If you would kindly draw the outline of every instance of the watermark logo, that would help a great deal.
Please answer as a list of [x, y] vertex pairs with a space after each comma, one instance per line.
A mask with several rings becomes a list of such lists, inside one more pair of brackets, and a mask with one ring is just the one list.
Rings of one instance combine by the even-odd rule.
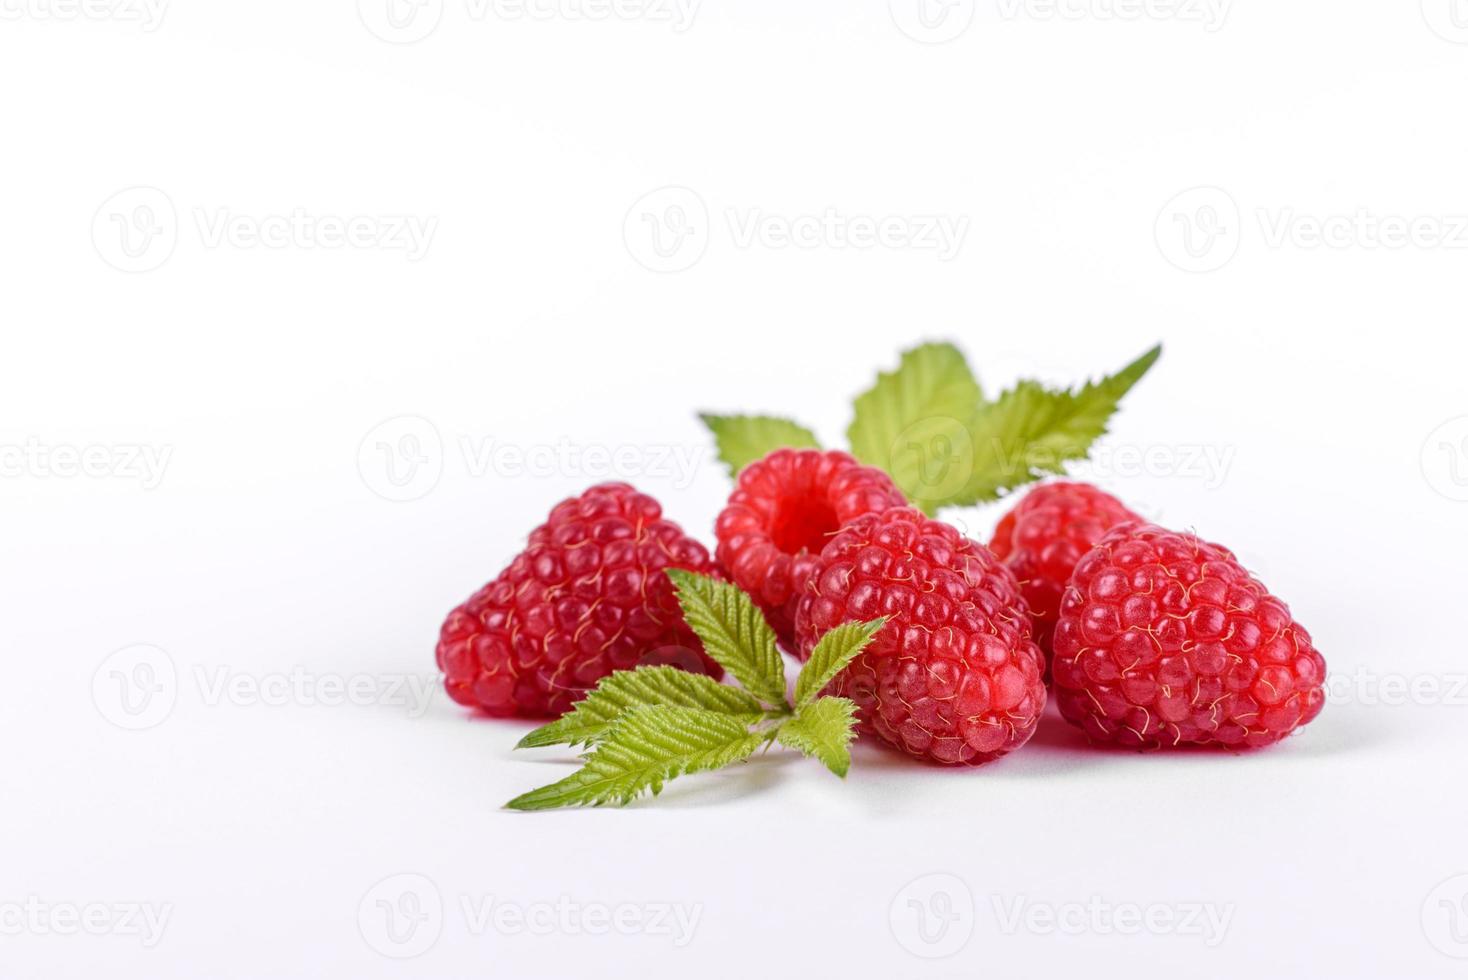
[[625, 245], [635, 261], [651, 271], [662, 273], [683, 271], [691, 267], [701, 259], [708, 245], [710, 224], [708, 208], [699, 194], [686, 187], [668, 186], [651, 191], [637, 200], [624, 217], [623, 233]]
[[1181, 270], [1196, 273], [1210, 272], [1221, 268], [1233, 259], [1239, 247], [1241, 236], [1241, 219], [1238, 205], [1230, 194], [1218, 187], [1202, 186], [1183, 191], [1166, 203], [1158, 213], [1154, 227], [1155, 242], [1164, 258]]
[[447, 443], [433, 423], [419, 416], [403, 416], [378, 424], [364, 438], [358, 448], [358, 472], [365, 486], [383, 499], [399, 502], [421, 499], [436, 487], [448, 462], [473, 479], [496, 478], [505, 480], [571, 478], [593, 483], [611, 480], [626, 482], [648, 479], [669, 481], [678, 490], [687, 489], [714, 454], [710, 446], [661, 443], [596, 444], [575, 442], [563, 438], [550, 443], [522, 444], [479, 435], [461, 434]]
[[1430, 29], [1442, 39], [1457, 44], [1468, 44], [1468, 0], [1421, 0], [1421, 9], [1422, 15]]
[[70, 22], [80, 20], [137, 24], [145, 34], [155, 31], [162, 23], [168, 0], [0, 0], [0, 20], [17, 21], [24, 20]]
[[900, 946], [915, 956], [930, 959], [949, 957], [961, 951], [971, 939], [975, 924], [974, 896], [966, 883], [955, 875], [938, 873], [926, 875], [913, 880], [901, 889], [893, 899], [889, 911], [889, 924], [893, 935]]
[[358, 904], [358, 929], [369, 947], [383, 956], [395, 959], [406, 959], [420, 956], [434, 946], [442, 933], [444, 921], [444, 906], [442, 897], [435, 883], [421, 874], [403, 873], [385, 878], [370, 888]]
[[121, 728], [132, 731], [141, 731], [155, 727], [168, 718], [176, 704], [178, 693], [178, 674], [172, 658], [164, 651], [152, 645], [138, 644], [115, 651], [104, 660], [93, 675], [92, 696], [99, 713], [108, 721]]
[[1421, 915], [1424, 934], [1434, 949], [1446, 956], [1457, 959], [1468, 959], [1468, 874], [1460, 874], [1443, 881], [1431, 891], [1424, 902]]
[[178, 222], [177, 213], [169, 196], [156, 187], [136, 186], [117, 192], [100, 205], [93, 217], [91, 233], [94, 246], [103, 260], [120, 271], [131, 273], [146, 272], [158, 268], [172, 255], [178, 240]]
[[126, 730], [141, 731], [159, 726], [170, 717], [185, 690], [205, 708], [297, 707], [310, 708], [395, 708], [414, 719], [424, 716], [441, 687], [438, 675], [403, 673], [316, 673], [298, 665], [288, 670], [259, 673], [238, 671], [227, 665], [194, 665], [189, 673], [181, 675], [171, 656], [159, 648], [146, 644], [128, 647], [109, 655], [94, 674], [92, 684], [93, 703], [104, 719]]
[[725, 235], [735, 249], [798, 250], [873, 250], [929, 252], [944, 262], [954, 259], [964, 245], [971, 223], [967, 215], [927, 214], [898, 214], [872, 215], [848, 212], [830, 206], [817, 212], [786, 214], [770, 212], [758, 207], [724, 209], [722, 222], [712, 222], [706, 201], [690, 188], [670, 186], [652, 191], [638, 199], [623, 218], [623, 238], [630, 256], [643, 267], [658, 273], [681, 272], [693, 266], [702, 258], [712, 237]]
[[938, 44], [953, 40], [965, 32], [973, 22], [975, 11], [975, 0], [889, 0], [889, 9], [893, 22], [903, 34], [916, 41], [926, 44]]
[[1422, 447], [1420, 457], [1422, 474], [1428, 485], [1441, 496], [1457, 502], [1468, 502], [1468, 416], [1459, 416], [1440, 425], [1429, 434]]
[[393, 44], [410, 44], [421, 40], [433, 33], [442, 18], [444, 5], [443, 0], [357, 0], [358, 16], [368, 31], [381, 40]]
[[378, 496], [393, 502], [405, 502], [420, 499], [436, 487], [441, 477], [444, 464], [443, 441], [436, 426], [430, 420], [417, 416], [400, 416], [382, 422], [365, 435], [358, 448], [358, 469], [364, 484]]
[[206, 250], [338, 250], [402, 252], [411, 263], [426, 256], [438, 228], [438, 217], [403, 214], [318, 214], [300, 206], [281, 213], [247, 214], [225, 207], [192, 207], [185, 212], [191, 220], [183, 224], [170, 197], [158, 188], [141, 186], [125, 189], [105, 200], [94, 215], [91, 232], [96, 251], [111, 267], [130, 273], [153, 271], [170, 259], [182, 237]]
[[490, 936], [498, 938], [561, 936], [647, 936], [681, 949], [693, 941], [704, 910], [700, 903], [666, 902], [621, 902], [583, 901], [564, 894], [552, 900], [522, 901], [489, 894], [461, 894], [446, 901], [437, 884], [424, 875], [405, 873], [387, 877], [368, 890], [358, 905], [358, 929], [368, 946], [383, 956], [400, 960], [419, 956], [433, 947], [449, 926], [475, 938]]
[[1154, 231], [1159, 252], [1173, 265], [1188, 272], [1209, 273], [1227, 265], [1239, 251], [1249, 225], [1257, 225], [1257, 241], [1268, 249], [1391, 251], [1410, 249], [1426, 251], [1456, 251], [1468, 249], [1468, 215], [1437, 214], [1415, 215], [1381, 213], [1361, 206], [1348, 213], [1308, 214], [1291, 207], [1258, 207], [1246, 223], [1235, 198], [1218, 187], [1201, 187], [1182, 192], [1167, 203], [1157, 215]]
[[973, 473], [974, 452], [973, 439], [968, 425], [961, 420], [944, 416], [933, 416], [916, 421], [899, 432], [888, 451], [889, 470], [917, 501], [932, 502], [946, 501], [959, 493], [968, 483]]
[[0, 936], [72, 936], [80, 934], [103, 937], [110, 936], [137, 939], [145, 949], [153, 949], [160, 943], [174, 911], [173, 903], [123, 902], [48, 902], [35, 895], [20, 901], [0, 902]]

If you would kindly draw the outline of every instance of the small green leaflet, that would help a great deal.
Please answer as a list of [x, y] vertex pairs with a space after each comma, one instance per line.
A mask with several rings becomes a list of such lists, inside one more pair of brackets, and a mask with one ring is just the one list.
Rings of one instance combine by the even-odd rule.
[[[821, 638], [796, 680], [797, 704], [793, 709], [784, 697], [783, 661], [776, 650], [774, 667], [764, 662], [767, 626], [748, 596], [731, 586], [690, 573], [673, 575], [688, 609], [702, 612], [686, 616], [707, 650], [748, 687], [753, 681], [766, 705], [749, 692], [669, 667], [645, 667], [611, 674], [561, 719], [527, 734], [518, 749], [566, 743], [590, 745], [580, 769], [560, 781], [519, 796], [506, 805], [513, 809], [534, 810], [583, 805], [624, 804], [649, 791], [656, 796], [666, 781], [683, 774], [716, 769], [746, 759], [761, 747], [776, 742], [818, 759], [843, 778], [850, 766], [849, 744], [855, 736], [855, 705], [849, 699], [818, 695], [885, 624], [885, 619], [841, 625]], [[749, 625], [750, 614], [764, 626], [764, 631]]]
[[1162, 349], [1158, 345], [1116, 374], [1076, 389], [1048, 389], [1034, 381], [1023, 381], [1003, 393], [997, 401], [979, 408], [971, 428], [972, 457], [966, 461], [967, 474], [960, 489], [945, 497], [940, 505], [966, 505], [996, 499], [1005, 492], [1049, 474], [1065, 473], [1065, 461], [1085, 458], [1093, 441], [1103, 434], [1121, 399], [1159, 358]]
[[687, 623], [700, 638], [708, 655], [724, 667], [750, 693], [771, 707], [788, 709], [783, 662], [778, 650], [776, 636], [750, 597], [731, 584], [681, 569], [670, 569], [666, 572], [672, 580]]
[[699, 416], [714, 435], [720, 459], [729, 467], [731, 476], [736, 476], [744, 466], [780, 448], [820, 448], [819, 442], [811, 431], [790, 420], [778, 417], [745, 415], [720, 415], [705, 413]]
[[562, 780], [522, 795], [505, 804], [511, 809], [538, 810], [574, 805], [626, 804], [648, 789], [656, 796], [666, 780], [688, 773], [718, 769], [752, 755], [770, 736], [765, 732], [751, 732], [749, 726], [735, 717], [699, 709], [665, 706], [634, 707], [623, 713], [584, 759], [584, 767]]
[[618, 671], [606, 677], [566, 714], [556, 721], [536, 729], [525, 736], [516, 747], [525, 748], [565, 744], [591, 744], [605, 732], [621, 714], [634, 707], [661, 706], [693, 708], [736, 717], [747, 727], [763, 718], [765, 710], [755, 698], [740, 689], [720, 683], [712, 678], [669, 666], [646, 666], [631, 670]]
[[797, 710], [810, 704], [840, 671], [862, 652], [886, 623], [886, 616], [866, 623], [854, 622], [841, 625], [825, 633], [812, 650], [810, 657], [797, 679], [795, 695]]
[[839, 697], [823, 697], [813, 702], [777, 730], [776, 737], [781, 744], [817, 758], [838, 776], [845, 778], [850, 766], [849, 744], [855, 736], [855, 703], [848, 699]]
[[847, 433], [853, 455], [863, 462], [886, 470], [913, 503], [931, 512], [955, 486], [951, 487], [954, 457], [964, 457], [972, 443], [967, 428], [983, 398], [982, 390], [959, 349], [948, 343], [928, 343], [904, 352], [896, 372], [880, 373], [874, 386], [855, 400], [854, 417]]

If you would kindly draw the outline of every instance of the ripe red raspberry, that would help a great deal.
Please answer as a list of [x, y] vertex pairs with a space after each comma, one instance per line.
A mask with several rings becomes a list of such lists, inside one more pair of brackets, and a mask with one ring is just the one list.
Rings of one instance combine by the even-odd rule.
[[816, 556], [832, 535], [853, 518], [907, 502], [885, 471], [863, 465], [844, 452], [832, 451], [780, 449], [745, 467], [738, 476], [737, 485], [716, 522], [717, 558], [733, 582], [753, 598], [787, 649], [793, 648], [795, 607]]
[[1323, 708], [1325, 665], [1305, 629], [1292, 620], [1289, 609], [1246, 571], [1226, 548], [1152, 525], [1139, 523], [1116, 526], [1079, 562], [1065, 594], [1054, 636], [1053, 674], [1057, 702], [1064, 717], [1094, 738], [1143, 749], [1191, 744], [1251, 747], [1272, 744], [1313, 719]]
[[941, 763], [978, 765], [1020, 747], [1033, 733], [1046, 700], [1041, 654], [1031, 639], [1028, 613], [1012, 573], [983, 546], [915, 509], [904, 507], [860, 517], [838, 532], [821, 553], [797, 608], [796, 633], [801, 657], [808, 657], [819, 636], [842, 623], [885, 615], [892, 617], [867, 648], [832, 682], [831, 693], [850, 697], [858, 705], [860, 726], [912, 756]]
[[1033, 618], [1035, 641], [1048, 657], [1052, 651], [1052, 637], [1064, 591], [1077, 563], [1110, 528], [1120, 523], [1142, 520], [1115, 497], [1089, 484], [1061, 481], [1041, 485], [1032, 490], [999, 521], [990, 545], [995, 555], [1006, 562], [1018, 579]]
[[545, 524], [531, 532], [528, 546], [499, 576], [450, 613], [443, 626], [436, 653], [451, 698], [497, 716], [545, 717], [560, 715], [608, 673], [650, 663], [667, 663], [719, 677], [723, 670], [707, 656], [683, 618], [665, 568], [676, 567], [711, 575], [715, 569], [705, 548], [662, 515], [656, 500], [623, 483], [606, 483], [556, 505]]

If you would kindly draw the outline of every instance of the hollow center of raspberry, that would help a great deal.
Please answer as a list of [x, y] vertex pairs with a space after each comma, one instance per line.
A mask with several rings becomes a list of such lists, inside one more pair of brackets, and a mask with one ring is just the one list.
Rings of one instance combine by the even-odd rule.
[[824, 502], [806, 497], [788, 497], [781, 501], [770, 534], [771, 539], [777, 548], [784, 553], [794, 555], [805, 549], [814, 552], [819, 552], [824, 546], [829, 536], [839, 530], [840, 525], [834, 509]]

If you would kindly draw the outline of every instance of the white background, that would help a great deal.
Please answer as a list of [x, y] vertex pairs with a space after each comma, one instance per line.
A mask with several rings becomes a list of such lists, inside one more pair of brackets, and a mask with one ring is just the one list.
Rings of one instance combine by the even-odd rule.
[[[1038, 0], [701, 4], [689, 23], [671, 6], [489, 6], [444, 0], [391, 28], [382, 3], [169, 3], [154, 22], [120, 0], [77, 11], [56, 0], [3, 0], [0, 40], [4, 373], [0, 388], [0, 632], [6, 673], [0, 687], [0, 976], [15, 977], [987, 976], [1459, 977], [1468, 953], [1467, 699], [1461, 617], [1468, 483], [1464, 318], [1467, 11], [1441, 1], [1147, 5], [1071, 0], [1062, 18]], [[864, 748], [847, 782], [786, 755], [684, 782], [625, 811], [508, 814], [505, 799], [568, 772], [563, 753], [511, 754], [524, 725], [474, 720], [436, 689], [432, 649], [443, 614], [505, 565], [554, 503], [596, 481], [597, 452], [621, 448], [634, 480], [704, 541], [729, 486], [693, 411], [783, 411], [840, 445], [852, 396], [905, 347], [931, 337], [960, 342], [991, 392], [1024, 373], [1063, 383], [1119, 367], [1160, 338], [1165, 356], [1128, 400], [1090, 475], [1151, 516], [1234, 547], [1310, 628], [1333, 671], [1331, 704], [1309, 730], [1260, 754], [1129, 754], [1092, 750], [1053, 716], [1018, 754], [978, 771], [940, 771]], [[824, 226], [797, 248], [772, 236], [830, 211], [844, 221], [895, 218], [890, 242], [859, 247]], [[936, 215], [965, 227], [955, 253], [901, 236]], [[302, 230], [354, 218], [355, 242], [328, 249]], [[598, 910], [644, 926], [594, 935], [578, 915]], [[1193, 908], [1229, 916], [1223, 935], [1178, 926]], [[984, 539], [1002, 507], [951, 515]], [[698, 917], [689, 935], [652, 921], [662, 906]], [[130, 921], [129, 904], [168, 916], [159, 936]], [[404, 216], [433, 231], [410, 250], [393, 230]], [[548, 902], [579, 914], [515, 931]], [[416, 898], [418, 931], [384, 931]], [[1128, 907], [1154, 913], [1153, 927], [1129, 930]]]

